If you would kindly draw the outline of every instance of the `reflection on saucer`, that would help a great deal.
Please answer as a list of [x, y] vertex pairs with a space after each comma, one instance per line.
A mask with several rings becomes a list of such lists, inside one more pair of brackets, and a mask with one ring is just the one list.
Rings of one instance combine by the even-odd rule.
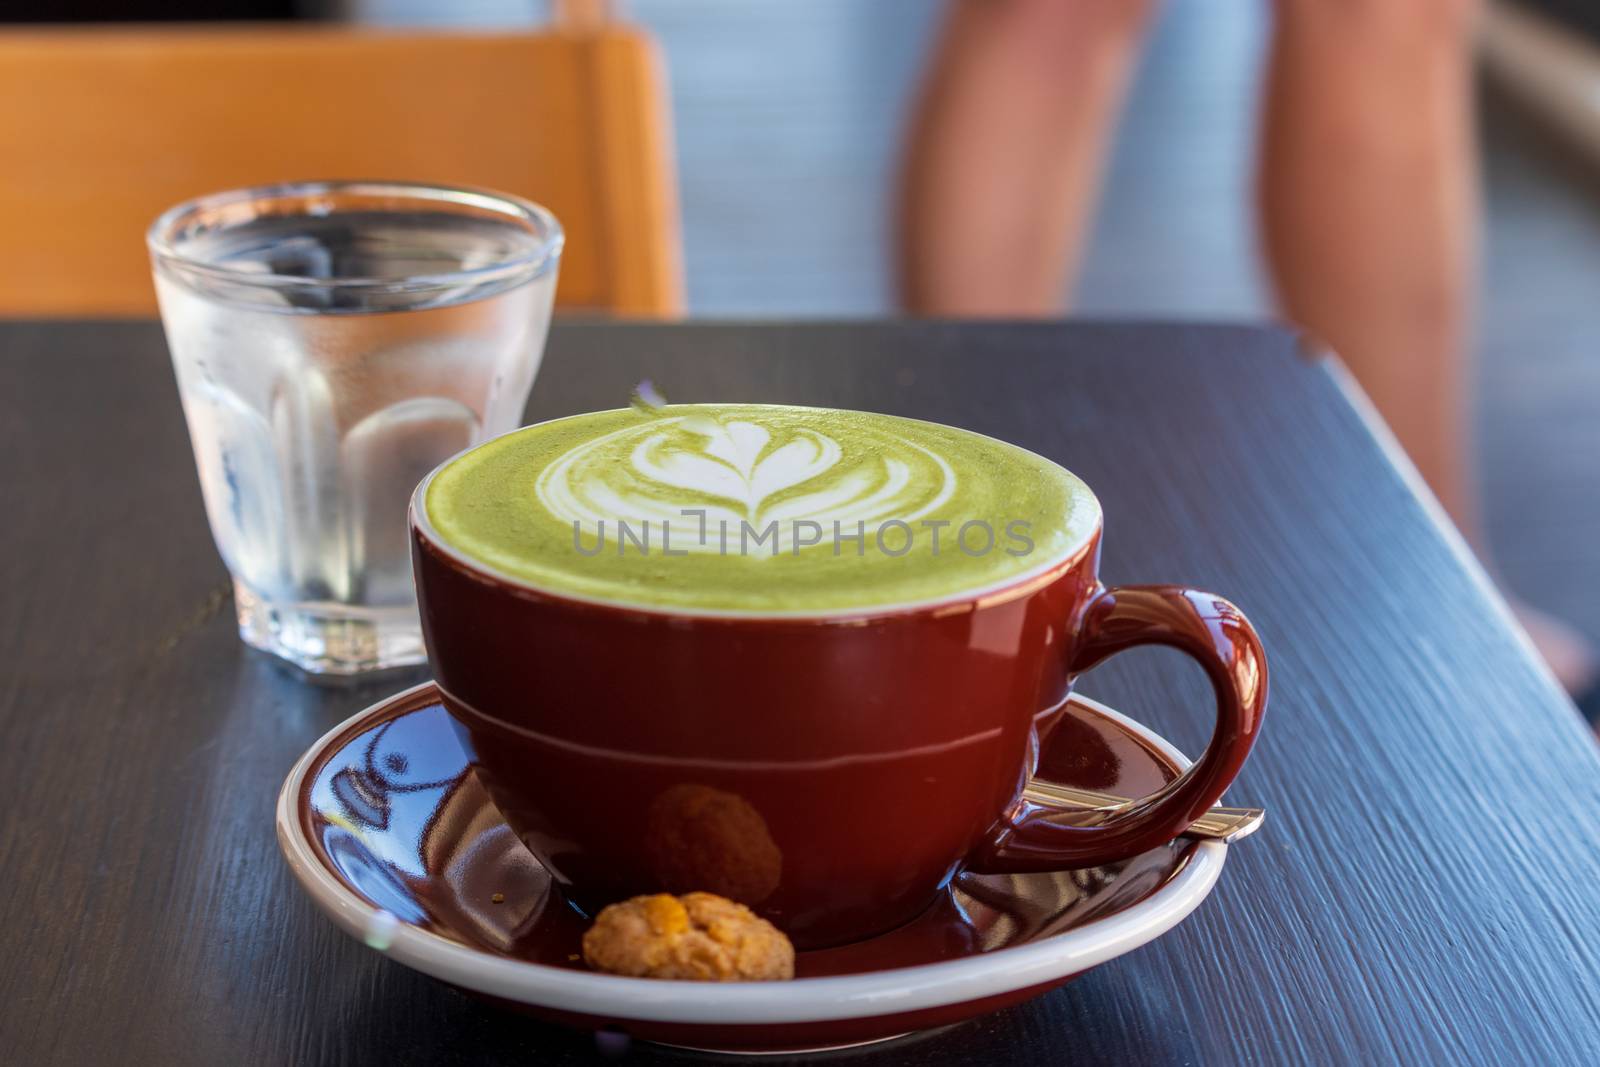
[[759, 812], [739, 795], [698, 784], [676, 784], [652, 800], [646, 815], [646, 840], [652, 869], [663, 890], [674, 893], [706, 891], [749, 905], [759, 904], [775, 891], [782, 876], [782, 855]]
[[1061, 714], [1049, 732], [1036, 775], [1050, 781], [1069, 782], [1082, 789], [1109, 790], [1123, 776], [1122, 759], [1103, 733], [1093, 722], [1070, 714]]

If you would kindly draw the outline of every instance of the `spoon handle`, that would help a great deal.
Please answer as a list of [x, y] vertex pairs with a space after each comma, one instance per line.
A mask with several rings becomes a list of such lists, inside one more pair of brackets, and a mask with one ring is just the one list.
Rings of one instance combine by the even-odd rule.
[[[1205, 840], [1217, 840], [1232, 844], [1257, 830], [1264, 819], [1265, 810], [1257, 808], [1235, 808], [1218, 806], [1210, 809], [1193, 822], [1181, 836]], [[1098, 791], [1081, 789], [1032, 779], [1022, 794], [1026, 799], [1052, 806], [1087, 810], [1112, 809], [1132, 803], [1130, 799]]]

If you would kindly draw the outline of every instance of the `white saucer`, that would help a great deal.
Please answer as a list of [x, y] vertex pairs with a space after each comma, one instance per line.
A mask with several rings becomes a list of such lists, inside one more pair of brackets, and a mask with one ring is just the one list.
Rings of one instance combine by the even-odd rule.
[[[322, 910], [348, 933], [401, 964], [556, 1022], [589, 1029], [622, 1029], [635, 1037], [688, 1047], [750, 1053], [843, 1047], [940, 1027], [1026, 1000], [1162, 935], [1200, 905], [1221, 873], [1228, 846], [1220, 841], [1181, 841], [1112, 867], [1025, 876], [960, 876], [930, 912], [897, 930], [850, 946], [800, 954], [793, 982], [730, 984], [652, 981], [589, 973], [575, 955], [585, 921], [562, 901], [542, 867], [512, 834], [478, 786], [430, 682], [372, 706], [324, 736], [295, 764], [280, 793], [275, 817], [280, 846], [295, 876]], [[1103, 757], [1093, 782], [1063, 782], [1128, 795], [1148, 794], [1189, 762], [1149, 729], [1087, 698], [1073, 697], [1065, 717]]]

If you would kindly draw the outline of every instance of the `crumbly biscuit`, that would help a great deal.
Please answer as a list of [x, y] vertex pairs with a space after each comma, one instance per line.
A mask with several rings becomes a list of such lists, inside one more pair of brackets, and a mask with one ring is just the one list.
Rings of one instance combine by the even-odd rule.
[[677, 897], [667, 894], [640, 896], [604, 908], [582, 940], [585, 963], [595, 970], [633, 977], [710, 981], [788, 980], [794, 976], [794, 949], [784, 934], [740, 904], [709, 893], [693, 892]]

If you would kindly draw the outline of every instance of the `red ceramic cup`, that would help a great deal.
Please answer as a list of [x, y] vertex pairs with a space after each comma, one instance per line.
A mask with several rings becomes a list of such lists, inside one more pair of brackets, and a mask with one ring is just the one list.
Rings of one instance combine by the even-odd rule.
[[[848, 942], [889, 929], [919, 914], [960, 867], [995, 873], [1075, 868], [1116, 861], [1170, 841], [1219, 798], [1246, 760], [1267, 702], [1267, 669], [1259, 639], [1239, 610], [1219, 596], [1172, 586], [1103, 587], [1098, 580], [1099, 528], [1076, 553], [1045, 572], [1001, 589], [904, 609], [797, 617], [714, 616], [571, 599], [498, 574], [446, 545], [431, 528], [421, 501], [431, 478], [419, 487], [411, 508], [414, 565], [426, 644], [438, 685], [481, 780], [515, 832], [546, 866], [572, 902], [587, 912], [638, 892], [708, 890], [748, 902], [805, 948]], [[1215, 687], [1218, 719], [1209, 746], [1188, 772], [1160, 792], [1109, 814], [1055, 811], [1020, 798], [1076, 676], [1121, 650], [1142, 645], [1177, 647], [1202, 665]]]

